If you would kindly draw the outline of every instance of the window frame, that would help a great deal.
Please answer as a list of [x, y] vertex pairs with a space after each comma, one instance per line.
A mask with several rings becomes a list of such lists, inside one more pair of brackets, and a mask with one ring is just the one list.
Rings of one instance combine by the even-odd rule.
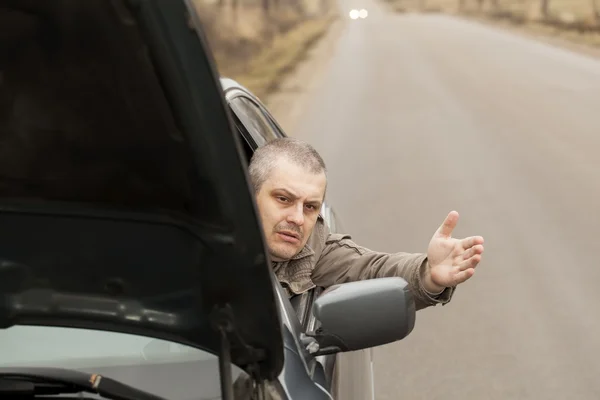
[[[252, 139], [254, 147], [252, 151], [274, 139], [281, 138], [286, 136], [278, 125], [274, 121], [274, 120], [261, 104], [260, 104], [251, 97], [242, 92], [240, 92], [228, 99], [227, 102], [232, 113], [244, 128], [246, 132], [250, 137], [245, 140]], [[248, 110], [252, 111], [256, 118], [261, 121], [260, 125], [266, 125], [273, 134], [270, 138], [263, 132], [255, 126], [249, 127], [248, 125], [251, 121], [244, 121], [244, 117], [237, 112], [236, 109], [237, 104], [247, 105]], [[247, 114], [248, 118], [252, 118], [251, 116]]]

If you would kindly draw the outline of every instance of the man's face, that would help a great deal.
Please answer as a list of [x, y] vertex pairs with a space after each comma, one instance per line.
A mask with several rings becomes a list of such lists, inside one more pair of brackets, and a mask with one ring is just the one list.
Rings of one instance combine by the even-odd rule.
[[318, 217], [324, 197], [326, 186], [326, 178], [325, 173], [314, 174], [300, 166], [281, 158], [257, 194], [257, 204], [269, 251], [274, 261], [281, 261], [290, 259], [302, 250], [311, 234]]

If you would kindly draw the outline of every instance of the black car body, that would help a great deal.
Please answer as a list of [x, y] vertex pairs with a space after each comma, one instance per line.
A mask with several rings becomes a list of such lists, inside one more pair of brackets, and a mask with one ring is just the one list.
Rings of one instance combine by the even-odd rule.
[[[274, 278], [247, 176], [247, 155], [234, 112], [230, 112], [191, 0], [0, 0], [0, 269], [0, 395], [91, 392], [110, 398], [228, 399], [239, 398], [327, 399], [332, 387], [325, 374], [315, 374], [318, 357], [368, 348], [405, 337], [414, 327], [414, 303], [404, 281], [398, 278], [340, 285], [309, 304], [322, 330], [308, 330]], [[388, 310], [384, 321], [369, 309]], [[343, 318], [345, 312], [362, 321]], [[364, 333], [359, 326], [372, 327]]]

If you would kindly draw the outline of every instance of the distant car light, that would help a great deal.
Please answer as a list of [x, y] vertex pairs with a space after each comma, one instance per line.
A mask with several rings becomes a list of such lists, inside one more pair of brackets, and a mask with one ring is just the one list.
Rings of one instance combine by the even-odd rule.
[[360, 13], [359, 10], [354, 9], [350, 11], [349, 15], [351, 19], [358, 19], [360, 17]]
[[359, 17], [365, 19], [363, 18], [367, 18], [368, 14], [368, 11], [365, 9], [361, 9], [359, 12]]

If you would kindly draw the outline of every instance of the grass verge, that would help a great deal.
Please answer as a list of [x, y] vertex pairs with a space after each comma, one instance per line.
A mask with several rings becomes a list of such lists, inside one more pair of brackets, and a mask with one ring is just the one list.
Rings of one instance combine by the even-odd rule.
[[454, 14], [476, 19], [482, 21], [514, 27], [525, 32], [562, 39], [576, 44], [600, 48], [600, 24], [594, 16], [590, 0], [550, 0], [549, 14], [543, 18], [539, 15], [537, 4], [539, 0], [526, 1], [504, 0], [496, 0], [497, 7], [492, 7], [490, 1], [486, 0], [482, 9], [474, 0], [465, 0], [461, 9], [459, 0], [384, 0], [392, 9], [398, 12], [433, 12]]
[[245, 62], [237, 62], [224, 55], [216, 56], [221, 75], [234, 79], [246, 87], [261, 99], [266, 97], [277, 90], [283, 79], [305, 58], [309, 51], [327, 32], [336, 16], [332, 15], [324, 17], [308, 19], [299, 23], [284, 34], [274, 37], [270, 44], [265, 46]]

